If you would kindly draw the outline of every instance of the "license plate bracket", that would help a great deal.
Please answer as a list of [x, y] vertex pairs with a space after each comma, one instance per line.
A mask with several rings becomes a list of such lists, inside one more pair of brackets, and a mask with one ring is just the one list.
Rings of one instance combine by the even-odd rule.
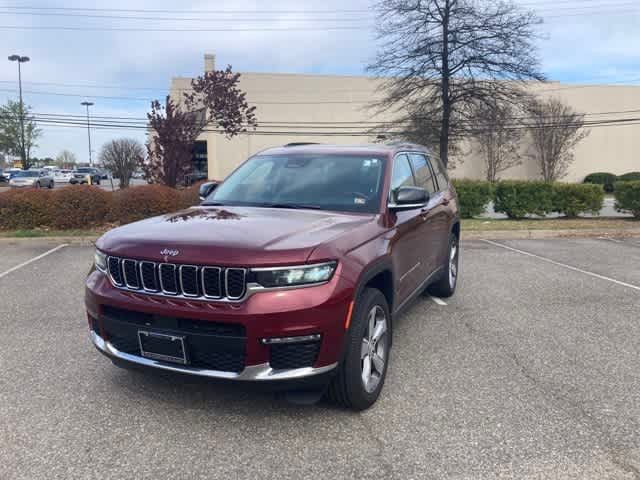
[[185, 345], [185, 337], [162, 333], [138, 330], [138, 338], [142, 357], [173, 363], [186, 365], [188, 361]]

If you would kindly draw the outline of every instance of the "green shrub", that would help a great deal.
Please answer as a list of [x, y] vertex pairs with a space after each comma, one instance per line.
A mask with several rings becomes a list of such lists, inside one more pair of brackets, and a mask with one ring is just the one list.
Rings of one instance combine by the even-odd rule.
[[501, 181], [495, 187], [495, 203], [494, 208], [496, 212], [505, 213], [509, 218], [520, 219], [530, 214], [543, 216], [553, 210], [553, 186], [549, 183], [534, 181]]
[[553, 185], [553, 211], [566, 215], [567, 217], [574, 218], [583, 213], [591, 213], [595, 215], [599, 214], [604, 201], [604, 193], [603, 186], [594, 184], [579, 184], [557, 183]]
[[616, 175], [611, 173], [605, 172], [598, 172], [587, 175], [585, 178], [583, 183], [592, 184], [602, 185], [605, 192], [609, 193], [613, 192], [614, 184], [617, 180]]
[[640, 181], [640, 172], [629, 172], [618, 177], [617, 180], [620, 181]]
[[53, 191], [51, 196], [52, 210], [52, 226], [57, 229], [80, 229], [103, 224], [108, 214], [113, 194], [98, 187], [85, 185], [80, 185], [58, 189]]
[[110, 210], [108, 217], [111, 221], [122, 224], [129, 223], [154, 216], [179, 210], [181, 206], [180, 191], [161, 185], [147, 185], [143, 186], [131, 187], [114, 192]]
[[41, 189], [26, 189], [24, 190], [11, 190], [6, 192], [0, 193], [0, 229], [30, 229], [50, 226], [54, 209], [51, 203], [52, 192]]
[[640, 181], [627, 181], [625, 182], [616, 182], [615, 186], [616, 210], [623, 212], [631, 212], [635, 218], [640, 219]]
[[453, 183], [458, 195], [460, 214], [462, 218], [472, 218], [481, 215], [485, 210], [488, 204], [492, 199], [493, 191], [493, 187], [491, 183], [487, 181], [471, 180], [464, 179], [460, 180], [454, 180]]

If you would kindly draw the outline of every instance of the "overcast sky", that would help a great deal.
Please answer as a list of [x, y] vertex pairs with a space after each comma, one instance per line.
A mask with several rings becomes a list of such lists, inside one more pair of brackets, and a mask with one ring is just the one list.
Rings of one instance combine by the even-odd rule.
[[[39, 114], [84, 115], [81, 100], [94, 101], [92, 115], [144, 117], [150, 98], [164, 98], [172, 76], [194, 76], [202, 73], [204, 52], [216, 53], [218, 66], [230, 64], [238, 71], [344, 74], [363, 74], [365, 66], [375, 53], [374, 25], [369, 0], [327, 0], [215, 1], [112, 0], [108, 2], [33, 0], [27, 2], [12, 2], [0, 7], [0, 51], [2, 60], [14, 53], [30, 56], [32, 61], [23, 66], [23, 85], [25, 101]], [[518, 0], [523, 6], [536, 9], [546, 21], [539, 31], [545, 38], [539, 42], [543, 70], [551, 79], [572, 83], [607, 83], [640, 85], [640, 2], [636, 0]], [[54, 156], [62, 149], [69, 148], [84, 162], [87, 157], [86, 129], [42, 125], [44, 134], [34, 156]], [[17, 65], [4, 60], [0, 69], [0, 102], [17, 96]], [[93, 149], [97, 152], [105, 141], [123, 135], [145, 140], [144, 131], [102, 130], [92, 130]], [[192, 30], [178, 32], [144, 31], [140, 29], [173, 29]], [[240, 29], [253, 31], [193, 31], [198, 29]], [[218, 13], [222, 10], [244, 11], [249, 13]], [[143, 20], [138, 17], [159, 17], [163, 20]], [[45, 7], [37, 10], [10, 7]], [[58, 30], [51, 27], [73, 28], [69, 30]], [[51, 7], [63, 7], [67, 10], [55, 10]], [[152, 12], [148, 10], [169, 10], [165, 12]], [[126, 99], [104, 97], [135, 97]], [[69, 10], [74, 7], [86, 10]]]

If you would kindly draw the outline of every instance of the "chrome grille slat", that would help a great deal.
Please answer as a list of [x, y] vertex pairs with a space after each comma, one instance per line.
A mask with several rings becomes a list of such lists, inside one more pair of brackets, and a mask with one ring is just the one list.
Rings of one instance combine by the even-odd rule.
[[189, 297], [200, 297], [199, 290], [198, 267], [190, 265], [179, 265], [179, 281], [182, 294]]
[[153, 292], [158, 292], [159, 290], [158, 279], [156, 269], [156, 263], [147, 261], [138, 261], [139, 267], [140, 279], [142, 288], [146, 291]]
[[243, 297], [246, 289], [246, 270], [241, 268], [229, 268], [225, 270], [225, 293], [228, 298], [236, 300]]
[[108, 276], [112, 284], [118, 288], [171, 297], [180, 297], [184, 298], [229, 301], [241, 301], [247, 293], [247, 269], [241, 268], [228, 268], [209, 266], [163, 263], [110, 256], [107, 258], [108, 270]]
[[124, 283], [128, 288], [135, 289], [140, 289], [140, 282], [138, 277], [137, 266], [137, 261], [130, 259], [125, 259], [121, 261], [122, 265], [122, 269], [124, 276]]
[[201, 271], [202, 292], [206, 298], [217, 299], [222, 298], [222, 287], [221, 268], [217, 267], [203, 267]]
[[[176, 276], [176, 265], [163, 263], [159, 265], [159, 276], [161, 289], [163, 293], [170, 295], [177, 295], [179, 294], [177, 281]], [[167, 288], [172, 287], [174, 288]]]

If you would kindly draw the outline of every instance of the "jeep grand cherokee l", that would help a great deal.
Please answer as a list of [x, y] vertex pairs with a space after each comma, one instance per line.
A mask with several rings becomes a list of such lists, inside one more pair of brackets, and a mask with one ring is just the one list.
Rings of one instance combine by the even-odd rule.
[[317, 389], [348, 408], [364, 409], [372, 405], [380, 394], [388, 367], [394, 320], [410, 302], [426, 289], [440, 297], [453, 295], [457, 283], [460, 229], [456, 194], [439, 159], [425, 148], [409, 144], [358, 146], [294, 145], [265, 150], [249, 158], [196, 207], [115, 228], [96, 241], [95, 267], [86, 280], [86, 302], [91, 338], [97, 349], [121, 366], [143, 366], [205, 377], [266, 383], [277, 387]]

